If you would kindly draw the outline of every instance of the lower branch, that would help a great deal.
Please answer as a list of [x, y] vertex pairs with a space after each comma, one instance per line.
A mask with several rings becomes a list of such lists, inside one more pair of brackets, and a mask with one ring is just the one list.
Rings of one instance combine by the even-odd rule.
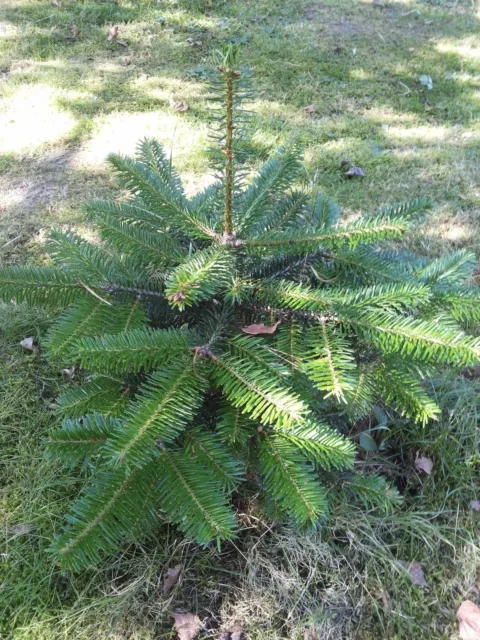
[[274, 315], [282, 319], [313, 320], [324, 323], [338, 321], [338, 317], [332, 314], [315, 312], [306, 310], [290, 310], [280, 309], [266, 305], [246, 304], [241, 304], [239, 309], [261, 314], [269, 314]]
[[137, 288], [120, 286], [118, 285], [106, 285], [104, 286], [95, 287], [99, 290], [110, 294], [121, 293], [127, 293], [135, 295], [141, 298], [146, 297], [150, 297], [165, 298], [163, 292], [155, 291], [150, 291]]

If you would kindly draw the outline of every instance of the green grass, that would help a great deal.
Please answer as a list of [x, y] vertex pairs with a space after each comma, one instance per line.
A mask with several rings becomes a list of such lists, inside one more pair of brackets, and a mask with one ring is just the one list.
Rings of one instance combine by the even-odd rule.
[[[60, 8], [45, 0], [2, 0], [0, 12], [0, 256], [4, 262], [42, 261], [44, 232], [54, 225], [85, 227], [80, 206], [86, 199], [115, 195], [114, 184], [102, 161], [110, 151], [132, 152], [139, 137], [153, 135], [175, 150], [174, 161], [195, 191], [207, 167], [208, 104], [202, 79], [212, 49], [230, 39], [244, 44], [241, 56], [254, 69], [256, 94], [252, 132], [244, 143], [257, 164], [280, 142], [296, 137], [304, 143], [310, 180], [315, 180], [351, 214], [422, 194], [434, 197], [436, 210], [408, 242], [419, 252], [434, 256], [456, 246], [469, 246], [480, 254], [479, 172], [480, 53], [479, 18], [470, 2], [397, 0], [380, 9], [363, 0], [326, 0], [319, 2], [256, 0], [226, 1], [60, 0]], [[398, 514], [337, 512], [335, 528], [312, 540], [285, 531], [269, 532], [251, 504], [244, 517], [249, 529], [232, 545], [203, 551], [180, 540], [166, 528], [155, 545], [130, 547], [113, 562], [76, 576], [62, 575], [45, 552], [53, 534], [61, 529], [64, 512], [82, 477], [44, 460], [42, 439], [55, 420], [51, 405], [60, 388], [67, 384], [56, 366], [18, 346], [23, 337], [42, 335], [50, 319], [19, 309], [0, 311], [0, 510], [4, 542], [1, 559], [0, 636], [17, 640], [112, 638], [172, 638], [170, 610], [196, 610], [212, 630], [206, 636], [215, 637], [215, 629], [240, 619], [251, 639], [298, 638], [312, 625], [322, 638], [442, 638], [455, 633], [455, 610], [462, 599], [472, 596], [479, 566], [477, 544], [478, 517], [467, 506], [478, 495], [478, 395], [475, 381], [446, 381], [436, 388], [445, 411], [441, 423], [420, 429], [397, 421], [389, 422], [384, 455], [366, 454], [362, 464], [386, 472], [406, 496], [406, 507]], [[395, 563], [397, 559], [423, 561], [429, 591], [414, 586]], [[181, 583], [168, 599], [161, 595], [164, 569], [180, 562], [187, 566]], [[432, 477], [419, 476], [412, 467], [416, 452], [433, 456], [436, 468]], [[365, 169], [365, 179], [345, 181], [339, 164], [346, 158]], [[129, 48], [106, 42], [111, 24], [118, 24]], [[171, 98], [185, 100], [190, 109], [181, 115], [170, 108]], [[434, 88], [429, 92], [418, 82], [422, 73], [431, 76]], [[305, 105], [318, 106], [311, 118], [304, 115]], [[71, 24], [80, 29], [72, 39]]]

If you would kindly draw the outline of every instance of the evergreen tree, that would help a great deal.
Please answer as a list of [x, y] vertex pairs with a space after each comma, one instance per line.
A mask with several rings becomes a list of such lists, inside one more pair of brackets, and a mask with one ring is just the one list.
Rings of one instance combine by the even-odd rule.
[[480, 360], [480, 340], [465, 333], [480, 321], [480, 297], [476, 289], [466, 285], [476, 265], [475, 256], [464, 250], [429, 262], [405, 253], [379, 250], [376, 242], [401, 238], [430, 203], [421, 198], [343, 223], [338, 206], [322, 194], [292, 188], [303, 174], [300, 153], [296, 146], [279, 148], [250, 181], [239, 170], [238, 129], [245, 117], [241, 101], [247, 96], [246, 71], [238, 66], [234, 46], [218, 53], [212, 81], [212, 96], [217, 100], [216, 183], [189, 199], [169, 159], [155, 140], [141, 141], [136, 159], [112, 155], [108, 160], [122, 187], [132, 195], [126, 202], [89, 202], [86, 211], [98, 230], [101, 242], [93, 244], [72, 233], [52, 232], [48, 244], [53, 266], [4, 267], [0, 271], [0, 294], [3, 300], [64, 310], [48, 335], [46, 347], [49, 356], [86, 372], [82, 383], [67, 390], [57, 401], [64, 425], [47, 439], [48, 454], [70, 465], [83, 464], [90, 478], [68, 517], [66, 529], [51, 547], [64, 568], [78, 569], [98, 561], [128, 539], [153, 532], [160, 516], [200, 543], [234, 537], [237, 527], [231, 494], [259, 492], [266, 508], [278, 517], [307, 529], [324, 521], [328, 507], [327, 494], [360, 499], [367, 505], [390, 505], [400, 498], [382, 477], [363, 476], [354, 470], [355, 448], [344, 427], [369, 414], [374, 403], [383, 402], [413, 421], [435, 420], [440, 411], [421, 383], [436, 367], [464, 367]]

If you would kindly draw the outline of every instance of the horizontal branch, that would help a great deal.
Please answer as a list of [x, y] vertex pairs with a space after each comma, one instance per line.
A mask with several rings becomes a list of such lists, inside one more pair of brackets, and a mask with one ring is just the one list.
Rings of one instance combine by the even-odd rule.
[[283, 319], [312, 320], [324, 323], [337, 321], [338, 317], [332, 314], [324, 313], [318, 313], [313, 311], [303, 310], [287, 310], [275, 308], [268, 305], [245, 304], [241, 304], [239, 309], [255, 312], [253, 313], [272, 314]]
[[150, 291], [132, 287], [128, 287], [117, 285], [106, 285], [104, 286], [99, 286], [95, 288], [107, 293], [113, 294], [118, 293], [129, 293], [137, 296], [138, 297], [156, 297], [165, 298], [163, 292], [155, 291]]
[[284, 275], [290, 271], [300, 266], [306, 266], [309, 262], [309, 261], [318, 257], [322, 258], [326, 260], [331, 260], [333, 256], [320, 248], [315, 251], [311, 253], [305, 255], [296, 261], [288, 265], [277, 271], [267, 278], [268, 281], [273, 280]]

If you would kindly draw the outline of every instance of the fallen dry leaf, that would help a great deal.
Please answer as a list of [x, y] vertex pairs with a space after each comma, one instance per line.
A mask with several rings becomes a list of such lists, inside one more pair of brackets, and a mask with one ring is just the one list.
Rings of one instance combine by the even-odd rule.
[[12, 535], [11, 534], [10, 540], [20, 536], [25, 535], [31, 532], [35, 529], [34, 525], [30, 524], [20, 524], [13, 526], [10, 531]]
[[414, 465], [417, 471], [422, 471], [428, 475], [431, 475], [433, 468], [434, 464], [431, 458], [420, 456], [419, 458], [418, 453]]
[[456, 616], [459, 623], [459, 634], [462, 640], [480, 640], [480, 610], [471, 600], [465, 600], [460, 606], [457, 612]]
[[201, 628], [201, 622], [198, 616], [188, 613], [171, 613], [175, 620], [174, 625], [179, 640], [193, 640], [198, 634]]
[[389, 596], [387, 592], [383, 590], [380, 590], [377, 596], [382, 602], [384, 612], [386, 613], [390, 612], [391, 608], [389, 598]]
[[51, 0], [51, 4], [54, 6], [55, 6], [59, 8], [61, 7], [60, 2], [59, 4], [58, 0]]
[[420, 76], [419, 75], [419, 80], [420, 84], [426, 88], [428, 90], [432, 90], [433, 88], [433, 81], [431, 77], [431, 76], [424, 74]]
[[279, 320], [272, 325], [258, 324], [253, 324], [248, 326], [241, 329], [244, 333], [251, 335], [269, 334], [273, 334], [276, 330], [281, 321]]
[[304, 106], [304, 111], [306, 115], [311, 115], [317, 112], [317, 108], [316, 104], [312, 104], [305, 107]]
[[471, 367], [467, 367], [461, 371], [461, 374], [466, 377], [470, 379], [480, 378], [480, 365], [475, 365]]
[[480, 511], [480, 500], [471, 500], [469, 504], [469, 505], [471, 509], [476, 511]]
[[28, 337], [24, 339], [18, 344], [24, 348], [31, 351], [36, 351], [37, 349], [34, 343], [34, 341], [33, 337]]
[[120, 31], [119, 27], [116, 25], [111, 27], [110, 26], [107, 37], [107, 41], [109, 41], [125, 47], [128, 47], [128, 43], [124, 40], [118, 38]]
[[70, 30], [73, 38], [77, 38], [80, 32], [80, 29], [75, 25], [71, 25], [71, 26]]
[[170, 107], [175, 111], [182, 112], [186, 112], [189, 108], [186, 102], [182, 101], [175, 101], [174, 99], [170, 99]]
[[118, 26], [111, 26], [108, 32], [107, 39], [107, 40], [112, 42], [116, 42], [118, 38], [119, 32], [120, 30]]
[[73, 379], [75, 372], [75, 367], [71, 367], [73, 368], [67, 368], [61, 369], [61, 372], [66, 378]]
[[121, 59], [121, 65], [123, 66], [127, 66], [131, 64], [133, 60], [133, 56], [125, 56], [125, 57]]
[[424, 574], [423, 569], [421, 564], [417, 562], [411, 562], [409, 563], [401, 562], [402, 566], [406, 568], [412, 580], [413, 584], [423, 587], [428, 587]]
[[344, 175], [348, 178], [361, 177], [365, 177], [365, 173], [363, 169], [361, 167], [353, 165], [346, 171]]
[[183, 567], [182, 563], [175, 566], [175, 567], [167, 569], [167, 574], [164, 580], [163, 587], [163, 595], [166, 596], [170, 591], [177, 583]]
[[241, 640], [243, 636], [243, 627], [238, 623], [236, 623], [230, 627], [226, 630], [222, 632], [220, 640]]

